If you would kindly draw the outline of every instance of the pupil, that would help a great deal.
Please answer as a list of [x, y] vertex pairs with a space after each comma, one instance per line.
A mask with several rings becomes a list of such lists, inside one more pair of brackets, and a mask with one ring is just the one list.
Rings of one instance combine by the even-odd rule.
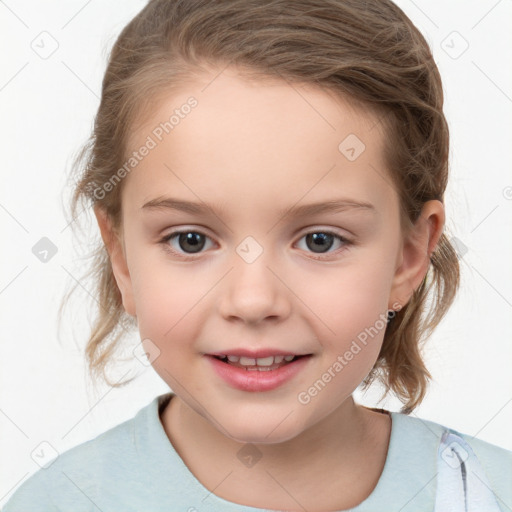
[[[179, 242], [180, 248], [186, 252], [192, 252], [192, 253], [201, 251], [204, 246], [205, 242], [204, 236], [199, 233], [190, 232], [188, 233], [181, 233], [179, 236]], [[191, 250], [188, 251], [187, 244], [191, 246]]]
[[[315, 252], [319, 252], [321, 253], [326, 251], [332, 246], [333, 238], [333, 234], [323, 233], [311, 233], [306, 236], [306, 242], [309, 248]], [[311, 247], [309, 242], [315, 242]], [[319, 248], [319, 251], [315, 250]]]

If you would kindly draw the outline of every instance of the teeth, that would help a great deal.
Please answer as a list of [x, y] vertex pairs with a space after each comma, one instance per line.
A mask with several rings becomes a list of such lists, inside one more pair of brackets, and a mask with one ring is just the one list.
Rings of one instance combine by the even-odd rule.
[[259, 366], [272, 366], [270, 365], [274, 364], [274, 357], [272, 356], [268, 356], [270, 357], [262, 358], [257, 358], [256, 360], [256, 364]]
[[284, 361], [289, 362], [293, 360], [295, 356], [293, 355], [281, 356], [283, 355], [274, 356], [270, 356], [263, 358], [251, 358], [243, 356], [241, 357], [232, 355], [228, 355], [227, 358], [229, 362], [233, 363], [237, 363], [243, 366], [254, 366], [269, 367], [275, 364], [280, 364]]

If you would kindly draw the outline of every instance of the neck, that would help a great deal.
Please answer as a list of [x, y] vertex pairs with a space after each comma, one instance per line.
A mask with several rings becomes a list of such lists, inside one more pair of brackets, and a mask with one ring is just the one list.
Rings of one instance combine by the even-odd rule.
[[[162, 413], [162, 422], [168, 437], [178, 453], [195, 477], [209, 490], [215, 489], [215, 494], [228, 500], [250, 506], [281, 508], [290, 506], [289, 497], [283, 496], [283, 489], [293, 489], [292, 495], [310, 496], [318, 508], [319, 489], [344, 489], [343, 497], [330, 498], [336, 501], [321, 506], [349, 507], [357, 505], [371, 493], [379, 478], [385, 462], [390, 431], [390, 419], [387, 415], [378, 413], [356, 404], [351, 396], [321, 421], [293, 438], [281, 443], [269, 444], [253, 444], [262, 456], [254, 466], [244, 467], [236, 458], [239, 450], [246, 445], [227, 437], [175, 395]], [[219, 482], [229, 473], [229, 482], [219, 487]], [[269, 484], [269, 475], [276, 481]], [[274, 486], [275, 493], [268, 490]]]

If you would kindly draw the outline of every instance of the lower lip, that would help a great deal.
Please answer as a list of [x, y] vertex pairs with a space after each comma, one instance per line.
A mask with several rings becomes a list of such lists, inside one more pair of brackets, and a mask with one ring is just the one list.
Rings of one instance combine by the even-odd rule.
[[253, 370], [246, 370], [223, 362], [215, 357], [207, 355], [214, 369], [219, 376], [231, 386], [244, 391], [255, 392], [272, 390], [280, 386], [291, 379], [301, 371], [308, 363], [311, 356], [304, 356], [277, 369], [265, 371]]

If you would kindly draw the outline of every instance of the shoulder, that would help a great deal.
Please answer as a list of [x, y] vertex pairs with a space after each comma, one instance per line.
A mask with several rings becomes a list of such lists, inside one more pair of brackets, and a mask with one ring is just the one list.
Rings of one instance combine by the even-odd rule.
[[473, 437], [466, 434], [453, 431], [460, 437], [471, 447], [490, 483], [493, 491], [501, 505], [505, 503], [508, 510], [512, 509], [512, 452], [506, 449]]
[[104, 495], [113, 486], [117, 489], [126, 485], [126, 472], [131, 461], [137, 460], [139, 449], [138, 445], [139, 439], [137, 433], [145, 420], [147, 412], [154, 405], [154, 401], [142, 409], [133, 417], [91, 439], [61, 453], [43, 467], [39, 469], [17, 488], [1, 511], [10, 512], [26, 510], [37, 511], [69, 510], [82, 511], [95, 510], [94, 497], [100, 494]]
[[456, 442], [459, 455], [462, 459], [469, 458], [478, 462], [484, 473], [492, 490], [501, 506], [512, 508], [512, 452], [506, 449], [440, 424], [414, 416], [397, 413], [392, 413], [392, 417], [398, 431], [399, 438], [410, 444], [418, 443], [427, 444], [430, 458], [436, 457], [438, 461], [446, 461], [449, 466], [452, 445]]
[[447, 426], [415, 416], [406, 415], [401, 413], [392, 413], [393, 420], [401, 425], [400, 432], [411, 435], [429, 438], [433, 442], [438, 445], [444, 432], [448, 431], [460, 437], [471, 447], [475, 454], [483, 463], [487, 462], [491, 465], [498, 463], [502, 463], [505, 468], [512, 472], [512, 452], [506, 449], [461, 432]]

